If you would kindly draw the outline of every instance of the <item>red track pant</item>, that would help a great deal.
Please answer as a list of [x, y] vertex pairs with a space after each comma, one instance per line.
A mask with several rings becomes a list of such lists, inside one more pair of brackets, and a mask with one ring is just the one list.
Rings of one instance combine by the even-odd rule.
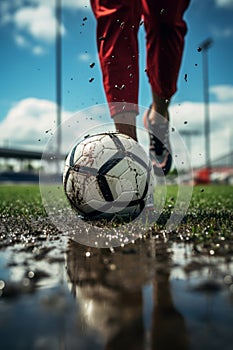
[[134, 109], [137, 113], [139, 79], [138, 56], [138, 31], [141, 20], [143, 16], [146, 34], [147, 66], [147, 72], [152, 91], [162, 98], [170, 98], [176, 91], [176, 85], [182, 57], [184, 44], [184, 38], [187, 31], [187, 26], [183, 19], [183, 15], [191, 0], [91, 0], [92, 8], [97, 21], [97, 43], [99, 56], [103, 77], [103, 82], [107, 100], [110, 106], [110, 112], [112, 116], [122, 111], [120, 105], [113, 102], [126, 102], [124, 111], [132, 109], [132, 105], [126, 105], [129, 103], [134, 105]]

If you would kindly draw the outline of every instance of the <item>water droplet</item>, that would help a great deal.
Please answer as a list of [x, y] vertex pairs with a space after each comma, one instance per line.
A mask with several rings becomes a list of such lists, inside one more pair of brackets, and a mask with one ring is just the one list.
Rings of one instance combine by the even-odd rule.
[[28, 287], [30, 284], [30, 280], [28, 278], [24, 278], [22, 281], [22, 283], [24, 287]]
[[36, 274], [32, 271], [29, 271], [27, 275], [29, 278], [33, 278], [35, 275]]
[[111, 271], [115, 271], [116, 269], [116, 265], [115, 264], [111, 264], [110, 263], [109, 268]]
[[125, 86], [123, 83], [122, 86], [118, 86], [116, 83], [115, 88], [117, 88], [118, 90], [122, 90], [126, 87]]
[[227, 284], [232, 284], [233, 283], [233, 279], [231, 275], [226, 275], [224, 278], [224, 283]]

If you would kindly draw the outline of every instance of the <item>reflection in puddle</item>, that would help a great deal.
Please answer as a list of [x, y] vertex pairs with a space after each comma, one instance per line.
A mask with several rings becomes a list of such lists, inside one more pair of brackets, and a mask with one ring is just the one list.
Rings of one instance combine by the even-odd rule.
[[[132, 349], [136, 350], [197, 349], [216, 350], [222, 348], [226, 350], [231, 349], [233, 340], [232, 330], [233, 318], [233, 293], [232, 264], [219, 257], [199, 255], [192, 251], [192, 245], [168, 243], [156, 239], [150, 238], [114, 250], [89, 248], [72, 241], [69, 242], [65, 255], [65, 265], [62, 258], [64, 254], [53, 256], [51, 251], [40, 260], [36, 260], [31, 252], [20, 251], [9, 264], [10, 251], [1, 252], [0, 280], [4, 281], [0, 301], [0, 336], [2, 349], [95, 349]], [[25, 280], [25, 274], [32, 279], [34, 288], [28, 289], [19, 288]], [[16, 293], [10, 295], [4, 294], [4, 288], [14, 283]], [[34, 276], [28, 275], [28, 271], [43, 271], [45, 275], [39, 274], [40, 278], [33, 281]], [[18, 278], [11, 278], [16, 274]]]
[[71, 285], [72, 292], [80, 305], [82, 316], [86, 326], [96, 330], [104, 340], [106, 349], [137, 349], [172, 348], [176, 344], [176, 349], [188, 349], [188, 341], [185, 323], [181, 313], [177, 311], [173, 303], [169, 279], [171, 264], [171, 256], [165, 243], [161, 243], [157, 249], [149, 240], [128, 247], [123, 250], [119, 249], [113, 254], [103, 250], [90, 250], [90, 258], [86, 259], [86, 248], [74, 242], [70, 242], [70, 247], [67, 257], [67, 269]]
[[230, 266], [224, 263], [224, 259], [216, 258], [198, 257], [191, 260], [191, 250], [185, 245], [168, 244], [151, 240], [138, 242], [139, 244], [129, 245], [123, 249], [115, 249], [115, 253], [111, 254], [108, 250], [89, 249], [74, 242], [70, 242], [67, 257], [67, 271], [70, 283], [70, 289], [80, 307], [80, 315], [85, 329], [92, 329], [104, 342], [103, 349], [200, 349], [200, 344], [205, 344], [205, 349], [219, 349], [224, 343], [224, 349], [230, 349], [232, 343], [231, 326], [233, 319], [231, 298], [232, 294], [225, 282], [230, 280], [231, 273]]

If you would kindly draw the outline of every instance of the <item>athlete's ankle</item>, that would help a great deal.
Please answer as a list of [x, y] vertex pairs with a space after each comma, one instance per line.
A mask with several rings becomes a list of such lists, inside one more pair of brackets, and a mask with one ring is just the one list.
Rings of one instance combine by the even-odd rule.
[[168, 119], [168, 109], [170, 101], [170, 99], [164, 98], [163, 98], [159, 96], [153, 92], [152, 95], [153, 96], [152, 109], [153, 110], [162, 116], [166, 119]]
[[137, 141], [136, 122], [136, 113], [134, 112], [124, 112], [126, 113], [117, 114], [117, 115], [113, 117], [115, 125], [116, 130], [121, 133], [125, 134], [131, 137], [135, 140]]

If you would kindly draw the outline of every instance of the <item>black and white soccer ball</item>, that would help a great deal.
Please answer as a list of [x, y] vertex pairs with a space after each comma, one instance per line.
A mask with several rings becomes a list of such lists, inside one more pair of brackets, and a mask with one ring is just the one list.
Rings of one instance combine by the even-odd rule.
[[69, 153], [66, 159], [63, 177], [64, 191], [71, 205], [83, 218], [90, 219], [98, 219], [100, 218], [111, 219], [115, 217], [126, 217], [133, 219], [139, 215], [145, 206], [150, 191], [153, 190], [152, 171], [151, 163], [148, 156], [142, 147], [133, 139], [126, 135], [118, 133], [101, 133], [92, 136], [88, 136], [74, 146]]

